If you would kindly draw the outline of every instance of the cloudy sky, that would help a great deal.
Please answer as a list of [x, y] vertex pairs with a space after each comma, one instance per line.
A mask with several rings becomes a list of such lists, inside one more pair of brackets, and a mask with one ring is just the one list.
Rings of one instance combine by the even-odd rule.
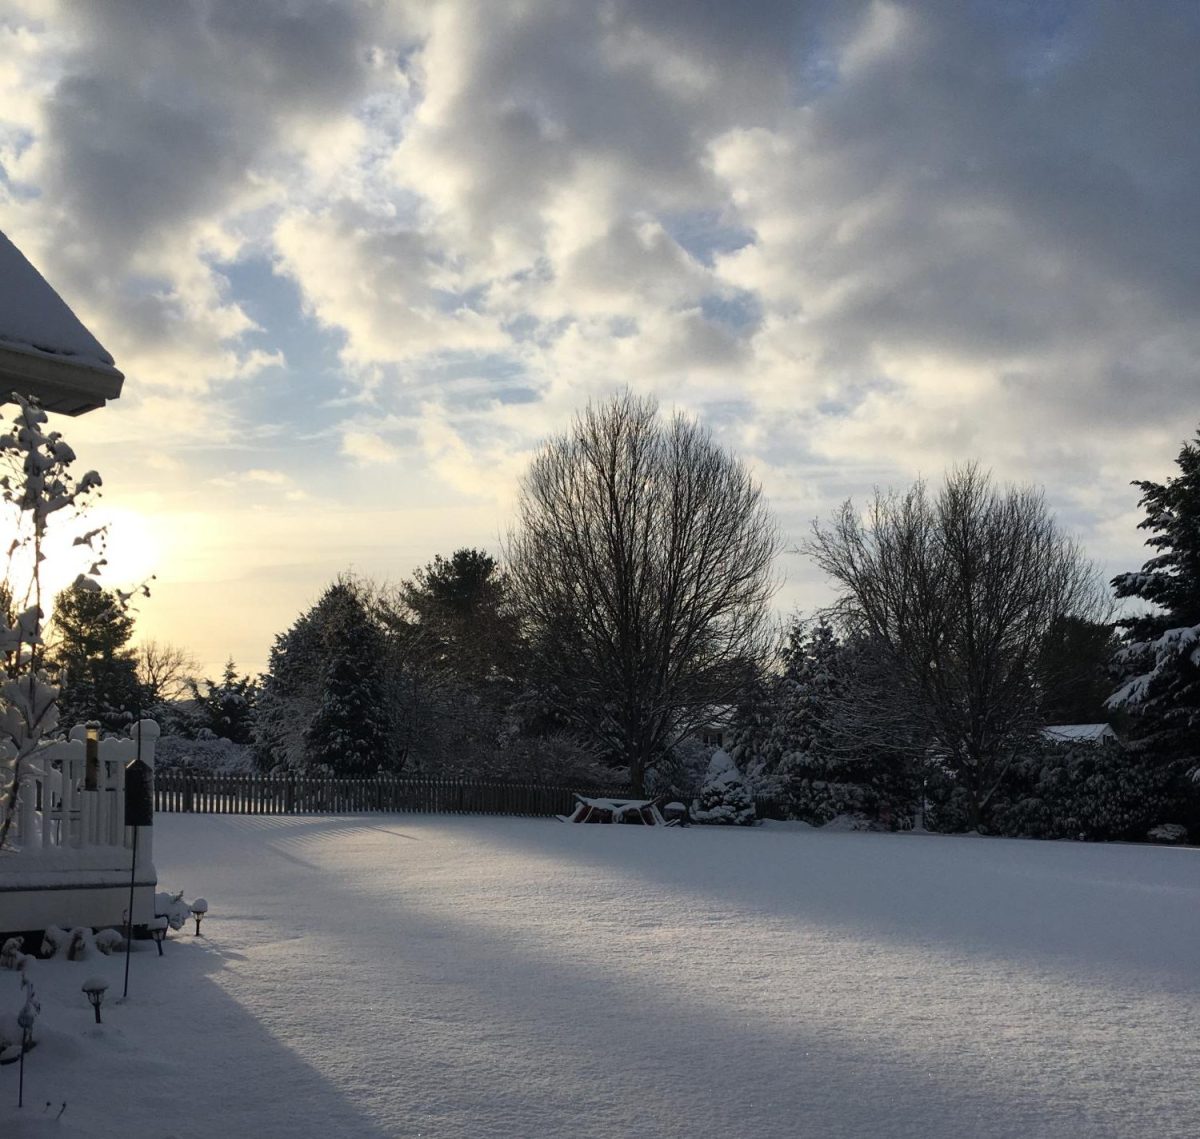
[[[159, 577], [138, 621], [144, 635], [190, 647], [212, 671], [230, 654], [245, 669], [262, 667], [271, 641], [340, 569], [391, 581], [464, 544], [497, 549], [530, 453], [586, 402], [626, 385], [698, 416], [757, 472], [792, 544], [839, 501], [976, 458], [1000, 479], [1043, 484], [1056, 512], [1109, 573], [1144, 559], [1133, 477], [1164, 477], [1200, 419], [1200, 10], [1193, 1], [933, 0], [427, 0], [0, 0], [0, 227], [37, 265], [115, 357], [128, 379], [120, 402], [64, 427], [86, 464], [102, 469], [115, 528], [114, 572]], [[826, 599], [817, 573], [795, 552], [781, 559], [781, 608]]]

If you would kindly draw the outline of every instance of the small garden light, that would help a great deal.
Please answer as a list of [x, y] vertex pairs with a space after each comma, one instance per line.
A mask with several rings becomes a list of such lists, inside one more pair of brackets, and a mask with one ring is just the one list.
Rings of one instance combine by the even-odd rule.
[[200, 936], [200, 925], [201, 921], [208, 911], [208, 904], [205, 898], [198, 898], [191, 903], [190, 910], [191, 914], [195, 921], [195, 932], [194, 936]]
[[157, 947], [159, 956], [163, 956], [163, 943], [167, 935], [168, 923], [168, 918], [164, 916], [157, 916], [146, 924], [151, 936], [155, 942]]
[[108, 985], [106, 981], [100, 978], [90, 978], [84, 982], [81, 988], [94, 1008], [96, 1024], [102, 1024], [100, 1010]]

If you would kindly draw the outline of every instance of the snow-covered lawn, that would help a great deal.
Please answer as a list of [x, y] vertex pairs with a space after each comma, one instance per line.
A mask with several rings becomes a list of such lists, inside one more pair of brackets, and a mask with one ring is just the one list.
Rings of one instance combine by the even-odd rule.
[[[1194, 1136], [1200, 1126], [1200, 850], [823, 832], [781, 823], [748, 830], [566, 826], [552, 821], [402, 815], [329, 818], [211, 817], [159, 816], [155, 837], [161, 884], [210, 900], [202, 939], [174, 933], [160, 962], [150, 945], [134, 955], [130, 1003], [106, 1005], [100, 1028], [77, 988], [88, 975], [107, 974], [119, 995], [121, 960], [38, 963], [41, 1043], [26, 1059], [26, 1109], [16, 1112], [17, 1066], [0, 1068], [0, 1136], [311, 1137], [771, 1136], [1070, 1137]], [[0, 972], [0, 1011], [16, 1004], [13, 974]], [[69, 1103], [58, 1124], [42, 1105]]]

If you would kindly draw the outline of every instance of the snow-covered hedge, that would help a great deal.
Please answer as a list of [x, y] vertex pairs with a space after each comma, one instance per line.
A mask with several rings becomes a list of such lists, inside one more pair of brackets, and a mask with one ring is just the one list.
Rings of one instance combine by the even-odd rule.
[[[1013, 837], [1085, 839], [1091, 841], [1144, 840], [1152, 827], [1174, 821], [1167, 777], [1130, 750], [1113, 745], [1043, 743], [1026, 745], [1025, 755], [1014, 764], [1001, 788], [994, 795], [987, 823], [988, 833]], [[932, 826], [944, 830], [959, 829], [957, 805], [953, 792], [931, 811]]]
[[213, 772], [219, 771], [249, 773], [255, 770], [252, 746], [234, 743], [230, 740], [213, 736], [208, 738], [186, 739], [181, 736], [163, 735], [156, 743], [156, 767], [161, 770], [171, 770]]

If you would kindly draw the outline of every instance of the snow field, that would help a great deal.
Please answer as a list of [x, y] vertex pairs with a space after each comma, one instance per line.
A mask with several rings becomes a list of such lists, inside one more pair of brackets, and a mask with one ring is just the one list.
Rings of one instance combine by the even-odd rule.
[[117, 959], [39, 963], [43, 1041], [28, 1059], [26, 1092], [40, 1108], [46, 1083], [77, 1089], [59, 1125], [15, 1110], [15, 1068], [0, 1069], [0, 1135], [118, 1136], [148, 1128], [167, 1136], [846, 1136], [1192, 1136], [1199, 1113], [1196, 974], [1200, 944], [1200, 850], [811, 831], [801, 825], [673, 829], [569, 826], [542, 820], [392, 815], [320, 818], [159, 816], [155, 842], [161, 885], [210, 899], [203, 939], [173, 934], [163, 962], [144, 950], [135, 957], [130, 1004], [108, 1008], [99, 1027], [77, 988], [86, 974], [119, 968]]

